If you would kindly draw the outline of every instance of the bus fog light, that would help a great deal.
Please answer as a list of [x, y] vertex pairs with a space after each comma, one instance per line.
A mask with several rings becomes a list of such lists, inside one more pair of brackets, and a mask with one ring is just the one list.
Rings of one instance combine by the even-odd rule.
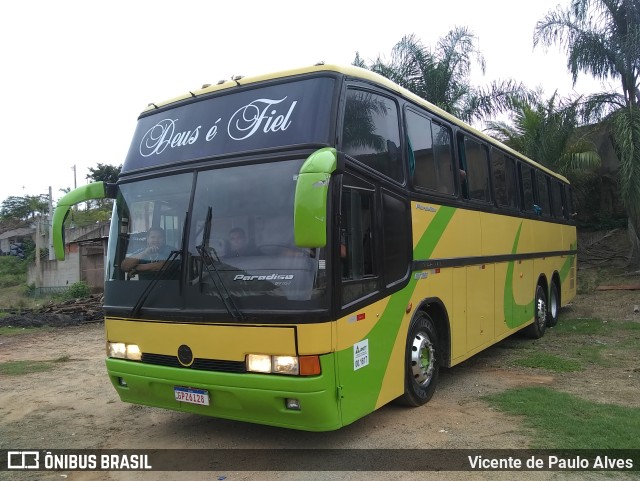
[[273, 372], [283, 374], [296, 375], [299, 373], [299, 369], [298, 358], [293, 356], [273, 356]]
[[271, 371], [271, 356], [267, 355], [253, 354], [249, 354], [246, 358], [246, 363], [247, 371], [255, 372], [270, 373]]
[[300, 401], [297, 399], [290, 398], [286, 398], [285, 400], [286, 404], [286, 408], [289, 410], [295, 410], [300, 411], [301, 409]]
[[121, 377], [118, 377], [117, 379], [118, 385], [124, 387], [128, 387], [128, 385], [126, 381]]
[[123, 343], [108, 342], [107, 347], [107, 353], [108, 357], [125, 359], [126, 355], [126, 345]]

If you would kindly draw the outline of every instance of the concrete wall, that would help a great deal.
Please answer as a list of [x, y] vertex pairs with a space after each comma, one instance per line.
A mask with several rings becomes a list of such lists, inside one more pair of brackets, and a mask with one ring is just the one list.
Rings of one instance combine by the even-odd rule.
[[38, 273], [35, 263], [29, 266], [27, 283], [33, 283], [38, 287], [64, 287], [80, 281], [80, 250], [78, 244], [72, 244], [67, 246], [66, 253], [66, 259], [61, 262], [56, 261], [42, 260], [40, 264], [40, 273]]
[[28, 275], [28, 283], [34, 283], [36, 288], [45, 287], [66, 287], [76, 282], [83, 281], [87, 282], [92, 291], [104, 291], [104, 258], [109, 230], [110, 222], [103, 222], [96, 224], [79, 228], [65, 230], [65, 261], [47, 260], [41, 260], [39, 271], [35, 263], [29, 266]]

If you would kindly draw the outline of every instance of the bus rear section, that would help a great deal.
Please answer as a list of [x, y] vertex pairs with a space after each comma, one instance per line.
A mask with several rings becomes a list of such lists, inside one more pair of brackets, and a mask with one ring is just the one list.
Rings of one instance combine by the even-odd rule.
[[105, 322], [108, 356], [106, 363], [110, 379], [122, 401], [216, 417], [312, 431], [337, 430], [342, 424], [337, 395], [334, 355], [332, 349], [331, 323], [291, 325], [243, 325], [141, 321], [108, 317]]

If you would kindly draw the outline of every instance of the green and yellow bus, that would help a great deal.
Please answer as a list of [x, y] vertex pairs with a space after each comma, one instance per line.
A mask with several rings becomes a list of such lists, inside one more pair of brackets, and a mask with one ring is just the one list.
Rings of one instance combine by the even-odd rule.
[[536, 339], [558, 321], [558, 312], [576, 293], [576, 233], [572, 217], [572, 192], [566, 179], [503, 145], [384, 78], [361, 68], [320, 65], [251, 78], [236, 77], [165, 102], [151, 104], [141, 115], [117, 185], [97, 183], [76, 189], [60, 200], [54, 216], [56, 256], [64, 259], [63, 223], [71, 205], [93, 198], [115, 198], [105, 269], [104, 302], [108, 376], [123, 401], [236, 420], [314, 431], [335, 430], [394, 400], [419, 407], [433, 396], [440, 368], [453, 366], [522, 329]]

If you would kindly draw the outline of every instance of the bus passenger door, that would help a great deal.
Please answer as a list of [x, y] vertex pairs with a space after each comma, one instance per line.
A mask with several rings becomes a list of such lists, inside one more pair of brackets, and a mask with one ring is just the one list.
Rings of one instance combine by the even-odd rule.
[[374, 410], [379, 389], [372, 378], [372, 357], [369, 353], [378, 351], [377, 341], [371, 333], [380, 314], [373, 305], [366, 305], [354, 311], [352, 306], [362, 304], [362, 300], [378, 292], [380, 275], [375, 254], [376, 249], [375, 222], [376, 190], [374, 184], [344, 173], [340, 203], [339, 246], [338, 250], [340, 277], [339, 301], [343, 312], [348, 314], [337, 322], [337, 350], [336, 355], [338, 374], [339, 394], [343, 424], [347, 424]]

